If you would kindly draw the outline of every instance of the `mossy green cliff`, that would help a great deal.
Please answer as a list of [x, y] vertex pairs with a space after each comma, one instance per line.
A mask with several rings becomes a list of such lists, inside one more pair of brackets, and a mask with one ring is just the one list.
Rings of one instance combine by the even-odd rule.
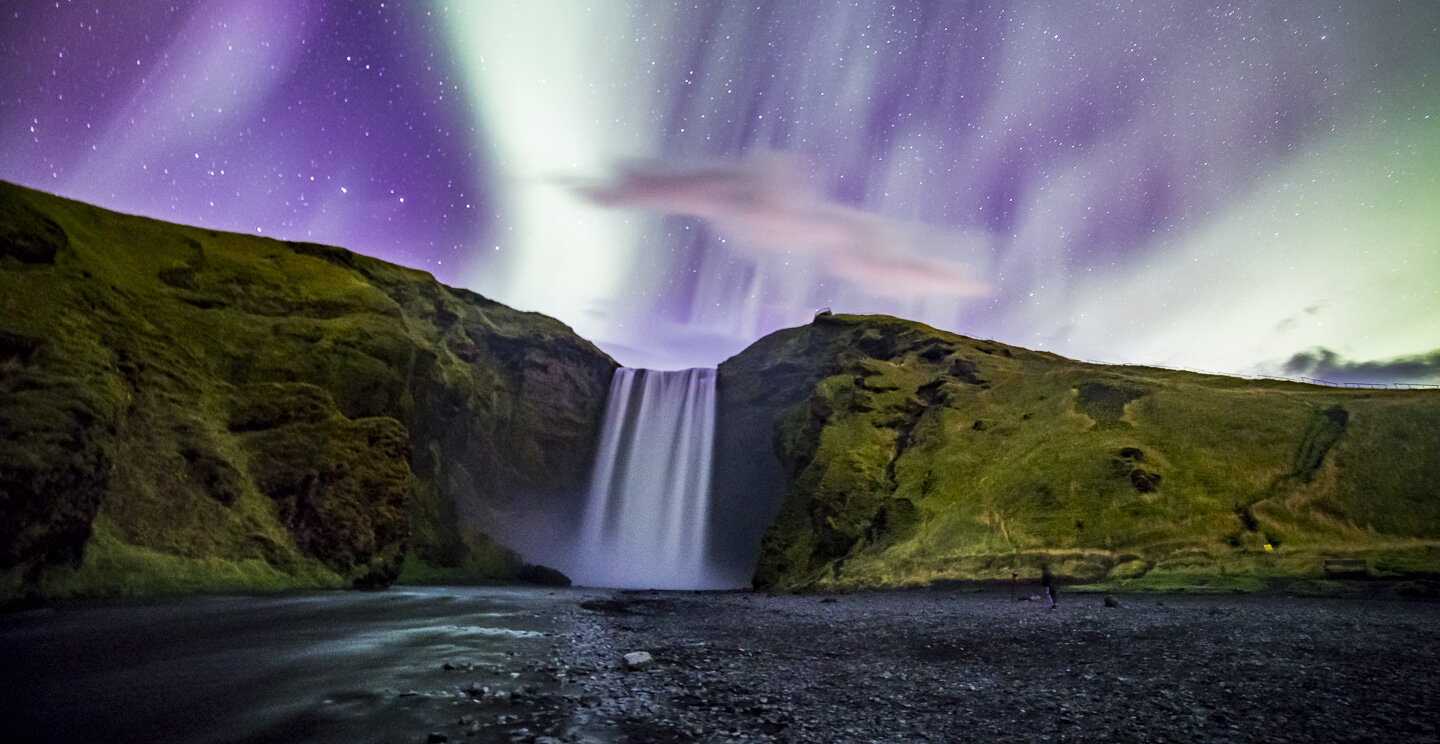
[[498, 516], [582, 491], [614, 362], [558, 321], [438, 284], [430, 275], [330, 247], [210, 231], [122, 215], [0, 182], [0, 597], [145, 593], [202, 589], [385, 585], [400, 575], [506, 578], [526, 568], [492, 538]]
[[1032, 578], [1043, 561], [1067, 579], [1134, 587], [1259, 587], [1279, 578], [1323, 578], [1326, 559], [1361, 559], [1371, 575], [1435, 574], [1440, 563], [1440, 390], [1354, 390], [1213, 376], [1141, 367], [1100, 366], [942, 332], [895, 318], [836, 315], [769, 336], [721, 366], [717, 474], [738, 467], [745, 475], [717, 475], [717, 502], [779, 512], [764, 536], [753, 583], [768, 589], [832, 589], [918, 585], [951, 580], [1010, 580], [1011, 570]]
[[[615, 363], [554, 319], [510, 309], [413, 271], [331, 247], [229, 234], [129, 217], [0, 182], [0, 599], [230, 589], [384, 585], [396, 579], [557, 578], [522, 562], [494, 539], [511, 517], [576, 513]], [[1347, 390], [1135, 367], [1105, 367], [959, 336], [887, 317], [821, 316], [812, 325], [771, 334], [720, 367], [711, 551], [718, 571], [770, 589], [880, 587], [1034, 574], [1043, 561], [1064, 578], [1135, 587], [1256, 587], [1278, 578], [1325, 578], [1325, 560], [1361, 559], [1371, 576], [1440, 573], [1440, 391]]]

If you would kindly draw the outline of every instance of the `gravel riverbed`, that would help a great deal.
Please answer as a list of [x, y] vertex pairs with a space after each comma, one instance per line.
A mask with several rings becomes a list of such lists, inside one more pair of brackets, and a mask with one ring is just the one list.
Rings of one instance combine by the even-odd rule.
[[[1041, 601], [1012, 601], [1008, 593], [939, 591], [860, 594], [830, 597], [632, 592], [591, 593], [560, 604], [550, 663], [533, 667], [544, 681], [506, 731], [485, 725], [473, 734], [498, 741], [691, 742], [1040, 742], [1081, 741], [1390, 742], [1440, 741], [1440, 606], [1432, 602], [1256, 596], [1120, 596], [1112, 607], [1099, 595], [1068, 595], [1054, 611]], [[631, 669], [623, 655], [645, 651], [653, 660]]]

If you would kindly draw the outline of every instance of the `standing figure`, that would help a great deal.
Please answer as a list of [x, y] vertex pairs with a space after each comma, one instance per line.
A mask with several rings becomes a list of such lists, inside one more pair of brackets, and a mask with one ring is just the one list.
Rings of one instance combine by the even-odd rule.
[[1042, 565], [1042, 570], [1041, 583], [1043, 587], [1051, 609], [1055, 609], [1057, 602], [1054, 578], [1050, 571], [1047, 563]]

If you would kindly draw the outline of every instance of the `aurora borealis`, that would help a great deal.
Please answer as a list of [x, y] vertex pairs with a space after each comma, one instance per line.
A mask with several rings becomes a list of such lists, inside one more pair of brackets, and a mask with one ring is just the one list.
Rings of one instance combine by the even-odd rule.
[[9, 2], [0, 7], [0, 178], [114, 209], [208, 227], [335, 244], [420, 269], [508, 304], [557, 316], [626, 364], [665, 367], [714, 364], [771, 329], [806, 322], [817, 309], [898, 314], [958, 332], [1085, 359], [1382, 382], [1440, 382], [1440, 4], [1424, 0], [1214, 3], [1084, 2], [499, 2]]

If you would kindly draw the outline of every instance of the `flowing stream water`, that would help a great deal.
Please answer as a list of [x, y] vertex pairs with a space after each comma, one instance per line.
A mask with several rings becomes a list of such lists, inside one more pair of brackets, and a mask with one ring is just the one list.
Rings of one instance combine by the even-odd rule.
[[[425, 742], [429, 731], [444, 730], [463, 741], [454, 722], [465, 714], [481, 720], [493, 730], [497, 715], [516, 715], [516, 706], [494, 694], [525, 688], [548, 691], [555, 683], [536, 670], [553, 654], [564, 610], [589, 597], [581, 591], [512, 587], [398, 587], [384, 592], [324, 592], [271, 596], [210, 596], [170, 599], [96, 601], [0, 615], [0, 740], [33, 744], [100, 741], [115, 744], [260, 744], [268, 742]], [[493, 694], [470, 694], [471, 685], [482, 685]], [[491, 736], [471, 742], [509, 741]]]
[[568, 572], [577, 584], [621, 588], [693, 589], [725, 588], [707, 565], [707, 537], [714, 435], [716, 370], [702, 368], [673, 371], [620, 368], [613, 379], [577, 551]]

